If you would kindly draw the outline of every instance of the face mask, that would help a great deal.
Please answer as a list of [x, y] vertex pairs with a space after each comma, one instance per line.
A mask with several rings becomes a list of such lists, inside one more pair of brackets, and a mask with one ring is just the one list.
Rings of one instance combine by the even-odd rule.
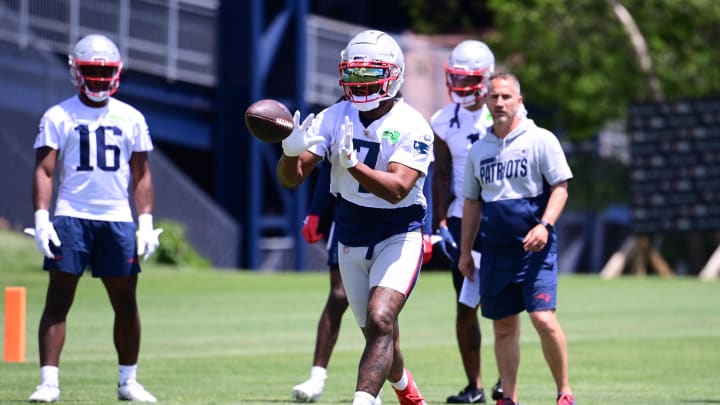
[[456, 92], [451, 92], [451, 98], [453, 103], [455, 103], [459, 104], [463, 107], [469, 107], [474, 105], [478, 102], [476, 97], [475, 94], [471, 94], [463, 97], [459, 96]]
[[379, 107], [380, 103], [379, 99], [374, 101], [361, 103], [356, 103], [352, 102], [352, 107], [358, 110], [358, 111], [362, 111], [364, 112], [373, 110]]
[[106, 91], [102, 92], [92, 92], [88, 89], [86, 87], [85, 95], [91, 100], [95, 102], [102, 102], [106, 100], [109, 96], [109, 92]]

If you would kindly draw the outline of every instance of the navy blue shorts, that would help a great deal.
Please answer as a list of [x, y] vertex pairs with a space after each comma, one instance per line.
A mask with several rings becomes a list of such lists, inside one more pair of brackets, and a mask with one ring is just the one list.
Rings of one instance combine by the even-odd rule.
[[557, 258], [557, 244], [554, 237], [551, 243], [541, 252], [534, 253], [530, 252], [517, 255], [504, 254], [492, 249], [486, 249], [482, 254], [480, 273], [481, 314], [485, 317], [491, 319], [500, 319], [524, 311], [533, 312], [543, 310], [554, 310], [556, 306], [557, 283], [558, 279]]
[[45, 270], [56, 269], [62, 272], [81, 276], [88, 266], [93, 277], [99, 278], [106, 277], [126, 277], [140, 272], [139, 260], [136, 253], [135, 224], [131, 222], [117, 222], [90, 220], [64, 216], [58, 216], [53, 219], [53, 223], [61, 243], [60, 248], [56, 247], [51, 243], [51, 249], [55, 255], [54, 259], [45, 258], [43, 266]]

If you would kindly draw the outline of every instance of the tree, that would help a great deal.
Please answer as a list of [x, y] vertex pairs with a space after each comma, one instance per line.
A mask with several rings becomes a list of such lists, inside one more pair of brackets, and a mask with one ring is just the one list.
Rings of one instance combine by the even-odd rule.
[[[625, 117], [629, 103], [653, 100], [657, 99], [647, 75], [658, 78], [661, 93], [669, 100], [707, 96], [720, 94], [720, 2], [712, 0], [629, 0], [621, 1], [580, 0], [566, 1], [540, 0], [521, 2], [490, 0], [489, 7], [494, 13], [493, 32], [485, 39], [507, 69], [517, 74], [522, 84], [525, 98], [531, 104], [549, 107], [549, 116], [540, 124], [564, 131], [573, 140], [589, 139], [609, 120]], [[624, 27], [612, 7], [612, 3], [622, 3], [632, 17], [645, 41], [651, 64], [647, 72], [638, 61], [638, 55]]]
[[[443, 9], [428, 7], [437, 0], [402, 0], [411, 12], [412, 30], [427, 34], [457, 33], [457, 27], [462, 27], [468, 36], [485, 41], [495, 52], [497, 69], [509, 70], [518, 76], [532, 118], [541, 125], [574, 141], [590, 140], [609, 122], [625, 118], [631, 103], [720, 96], [720, 0], [536, 0], [514, 1], [500, 0], [474, 1], [472, 10], [464, 7], [462, 0], [448, 1], [449, 6]], [[576, 148], [569, 156], [578, 187], [573, 188], [569, 209], [598, 210], [612, 203], [630, 204], [629, 168], [616, 161], [598, 161], [594, 150]], [[488, 11], [491, 16], [490, 29], [483, 25]], [[690, 258], [703, 256], [699, 247]], [[469, 17], [476, 25], [463, 24]], [[686, 234], [670, 236], [687, 239]]]
[[[543, 110], [532, 115], [542, 125], [565, 134], [573, 141], [592, 138], [606, 122], [624, 117], [630, 103], [656, 100], [658, 92], [668, 100], [716, 95], [720, 92], [720, 0], [536, 0], [518, 1], [496, 0], [401, 0], [408, 13], [413, 31], [426, 34], [464, 33], [488, 43], [495, 52], [499, 66], [516, 74], [521, 81], [526, 102]], [[627, 10], [647, 48], [649, 60], [641, 61], [636, 45], [613, 6]]]

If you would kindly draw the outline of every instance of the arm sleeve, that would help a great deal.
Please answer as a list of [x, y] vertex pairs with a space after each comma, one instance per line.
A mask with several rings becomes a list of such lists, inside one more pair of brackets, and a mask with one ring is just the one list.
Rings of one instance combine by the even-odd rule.
[[56, 110], [48, 110], [41, 119], [38, 132], [33, 147], [36, 149], [47, 146], [53, 149], [59, 149], [62, 141], [61, 139], [61, 132], [55, 122], [53, 112]]
[[150, 135], [148, 126], [145, 119], [143, 115], [138, 114], [136, 118], [136, 127], [135, 127], [137, 136], [133, 146], [133, 152], [139, 152], [152, 151], [154, 147]]
[[560, 143], [556, 136], [548, 131], [543, 131], [544, 140], [541, 144], [541, 172], [548, 183], [552, 186], [573, 178], [572, 172], [567, 162], [567, 159]]
[[317, 179], [311, 202], [308, 211], [308, 215], [322, 215], [327, 207], [329, 201], [331, 201], [334, 197], [329, 193], [330, 179], [330, 164], [326, 161], [322, 161], [319, 166], [317, 172]]

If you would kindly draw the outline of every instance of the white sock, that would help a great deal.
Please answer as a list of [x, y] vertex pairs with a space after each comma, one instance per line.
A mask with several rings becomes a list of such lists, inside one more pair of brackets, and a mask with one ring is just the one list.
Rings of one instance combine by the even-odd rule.
[[396, 390], [401, 391], [405, 390], [406, 389], [408, 384], [408, 380], [407, 373], [403, 369], [403, 374], [400, 380], [396, 382], [391, 382], [391, 384]]
[[120, 385], [124, 385], [128, 380], [136, 380], [137, 364], [133, 365], [119, 365], [118, 368], [119, 372], [119, 376], [118, 380]]
[[372, 395], [366, 392], [360, 391], [356, 391], [354, 397], [354, 399], [352, 405], [374, 405], [375, 397]]
[[42, 366], [40, 371], [41, 373], [41, 384], [59, 386], [59, 367], [55, 366]]
[[311, 369], [310, 375], [310, 379], [320, 382], [324, 384], [324, 383], [327, 378], [327, 371], [325, 368], [317, 366], [313, 366]]

